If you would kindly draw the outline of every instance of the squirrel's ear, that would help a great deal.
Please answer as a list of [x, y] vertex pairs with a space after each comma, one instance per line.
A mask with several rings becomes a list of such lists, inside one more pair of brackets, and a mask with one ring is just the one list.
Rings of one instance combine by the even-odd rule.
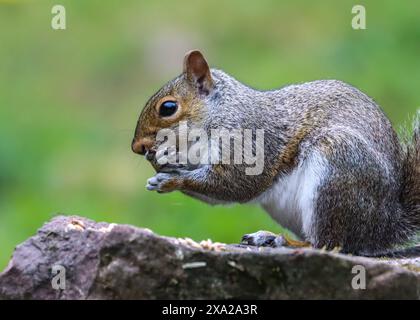
[[209, 94], [214, 85], [211, 75], [210, 69], [204, 57], [200, 51], [196, 50], [193, 50], [186, 53], [184, 60], [184, 64], [183, 71], [186, 75], [188, 80], [198, 89], [200, 93], [205, 95]]

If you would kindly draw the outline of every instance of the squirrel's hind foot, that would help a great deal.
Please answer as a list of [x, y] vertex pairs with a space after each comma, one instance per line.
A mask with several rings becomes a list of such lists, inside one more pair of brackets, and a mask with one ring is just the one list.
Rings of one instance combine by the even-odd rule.
[[295, 240], [294, 240], [284, 235], [277, 235], [271, 232], [267, 231], [259, 231], [250, 234], [246, 234], [242, 237], [241, 244], [242, 244], [260, 247], [271, 247], [275, 248], [284, 247], [300, 248], [305, 247], [311, 247], [311, 243]]

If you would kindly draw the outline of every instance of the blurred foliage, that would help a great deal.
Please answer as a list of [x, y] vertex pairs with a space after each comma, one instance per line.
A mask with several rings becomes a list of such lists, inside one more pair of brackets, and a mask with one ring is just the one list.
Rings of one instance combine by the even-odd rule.
[[131, 153], [130, 145], [138, 114], [149, 96], [165, 82], [179, 73], [184, 52], [199, 47], [206, 55], [211, 65], [223, 69], [249, 85], [263, 89], [279, 87], [288, 83], [327, 78], [336, 78], [353, 84], [372, 96], [384, 109], [396, 127], [407, 124], [420, 104], [420, 7], [418, 1], [357, 1], [367, 7], [367, 30], [355, 31], [351, 27], [353, 1], [277, 1], [271, 0], [249, 1], [234, 0], [190, 1], [91, 1], [61, 0], [67, 11], [67, 29], [63, 31], [51, 30], [51, 9], [55, 1], [9, 1], [0, 1], [0, 244], [0, 268], [4, 267], [15, 245], [32, 235], [40, 225], [58, 213], [77, 214], [94, 219], [148, 227], [161, 234], [230, 242], [237, 242], [242, 234], [260, 229], [282, 231], [261, 209], [255, 206], [212, 207], [177, 193], [161, 195], [144, 191], [144, 186], [147, 178], [153, 174], [152, 168], [141, 158]]

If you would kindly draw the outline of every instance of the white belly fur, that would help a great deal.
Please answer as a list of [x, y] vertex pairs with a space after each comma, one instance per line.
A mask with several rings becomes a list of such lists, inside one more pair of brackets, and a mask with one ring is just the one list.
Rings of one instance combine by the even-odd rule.
[[326, 159], [315, 153], [309, 156], [288, 174], [281, 176], [273, 186], [256, 199], [262, 206], [272, 217], [284, 227], [290, 230], [302, 239], [310, 241], [313, 239], [312, 229], [312, 225], [317, 195], [317, 190], [327, 170], [327, 164]]

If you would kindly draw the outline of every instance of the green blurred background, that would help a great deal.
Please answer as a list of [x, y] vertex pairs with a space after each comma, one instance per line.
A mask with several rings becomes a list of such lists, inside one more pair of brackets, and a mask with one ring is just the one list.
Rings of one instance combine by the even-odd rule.
[[[420, 104], [420, 1], [274, 1], [270, 0], [154, 1], [4, 1], [0, 2], [0, 270], [5, 266], [15, 246], [31, 235], [45, 222], [58, 213], [77, 214], [98, 220], [131, 224], [149, 228], [161, 234], [236, 243], [243, 234], [261, 229], [281, 230], [260, 208], [252, 206], [212, 207], [177, 193], [161, 195], [144, 191], [146, 179], [154, 174], [147, 162], [131, 152], [130, 145], [137, 117], [148, 97], [164, 83], [180, 72], [184, 53], [191, 48], [199, 48], [205, 53], [210, 64], [223, 69], [254, 88], [269, 89], [291, 83], [326, 78], [336, 78], [353, 84], [371, 96], [382, 106], [397, 128], [408, 124]], [[351, 7], [356, 4], [364, 4], [367, 11], [367, 30], [354, 31], [351, 27]], [[51, 8], [56, 3], [66, 7], [67, 29], [63, 31], [51, 29]]]

